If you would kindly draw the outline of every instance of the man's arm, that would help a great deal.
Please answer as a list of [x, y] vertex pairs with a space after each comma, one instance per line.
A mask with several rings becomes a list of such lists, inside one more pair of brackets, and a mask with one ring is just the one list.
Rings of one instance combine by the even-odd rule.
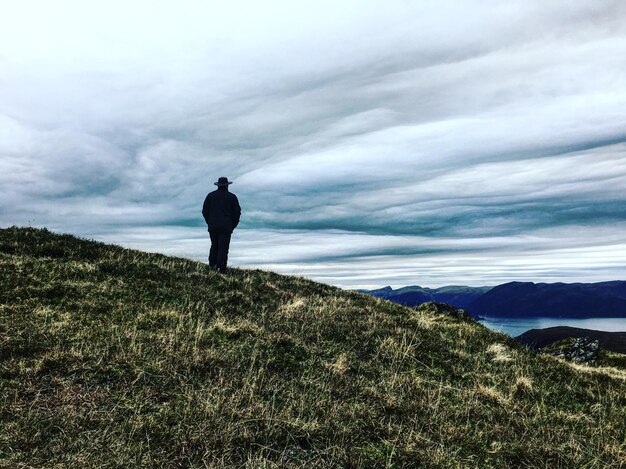
[[210, 200], [208, 195], [207, 195], [204, 201], [202, 210], [202, 214], [204, 218], [207, 225], [208, 225], [209, 214], [210, 206]]
[[234, 208], [233, 213], [234, 217], [233, 224], [233, 229], [237, 227], [239, 223], [241, 214], [241, 208], [237, 197], [235, 195], [234, 197]]

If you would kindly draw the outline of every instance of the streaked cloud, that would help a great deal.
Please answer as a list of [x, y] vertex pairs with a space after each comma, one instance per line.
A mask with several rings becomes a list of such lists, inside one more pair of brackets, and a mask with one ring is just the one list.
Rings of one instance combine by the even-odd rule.
[[227, 174], [243, 206], [242, 224], [233, 241], [232, 263], [309, 276], [343, 286], [490, 284], [511, 280], [605, 280], [625, 277], [626, 237], [622, 228], [626, 220], [626, 30], [626, 6], [622, 1], [547, 2], [521, 1], [505, 2], [230, 2], [226, 5], [197, 2], [112, 2], [96, 6], [77, 1], [45, 2], [24, 1], [4, 8], [0, 23], [0, 223], [44, 226], [147, 249], [202, 259], [208, 246], [199, 207], [216, 177]]

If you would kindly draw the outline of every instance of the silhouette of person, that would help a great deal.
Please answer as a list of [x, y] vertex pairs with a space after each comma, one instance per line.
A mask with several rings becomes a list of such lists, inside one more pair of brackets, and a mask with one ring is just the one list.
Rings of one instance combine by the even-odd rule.
[[228, 187], [232, 183], [225, 177], [221, 177], [214, 183], [217, 187], [217, 190], [210, 192], [206, 197], [203, 204], [202, 214], [207, 224], [211, 242], [209, 257], [209, 267], [216, 269], [217, 273], [226, 273], [228, 252], [232, 233], [239, 223], [241, 212], [239, 202], [235, 194], [229, 192]]

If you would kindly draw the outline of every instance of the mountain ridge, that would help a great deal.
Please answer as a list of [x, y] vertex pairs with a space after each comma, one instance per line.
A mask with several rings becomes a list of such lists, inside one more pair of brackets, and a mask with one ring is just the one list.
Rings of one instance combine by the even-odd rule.
[[611, 281], [588, 283], [566, 283], [562, 282], [548, 283], [522, 282], [516, 281], [504, 283], [493, 287], [475, 287], [449, 286], [433, 289], [416, 286], [403, 287], [395, 290], [388, 286], [383, 289], [361, 290], [362, 292], [408, 306], [414, 306], [430, 301], [441, 301], [466, 310], [475, 317], [479, 316], [494, 317], [553, 317], [576, 318], [601, 317], [626, 317], [626, 281], [616, 280]]
[[626, 317], [626, 281], [619, 281], [615, 281], [588, 283], [554, 283], [510, 282], [494, 287], [477, 299], [469, 307], [471, 313], [485, 316], [504, 317], [567, 317], [572, 318], [595, 317]]
[[394, 290], [389, 286], [380, 289], [368, 290], [357, 290], [360, 292], [372, 295], [379, 298], [386, 299], [405, 306], [417, 306], [420, 304], [433, 301], [447, 303], [459, 308], [466, 308], [470, 306], [472, 302], [490, 289], [492, 287], [479, 287], [457, 286], [452, 285], [436, 288], [431, 288], [414, 285], [399, 288]]

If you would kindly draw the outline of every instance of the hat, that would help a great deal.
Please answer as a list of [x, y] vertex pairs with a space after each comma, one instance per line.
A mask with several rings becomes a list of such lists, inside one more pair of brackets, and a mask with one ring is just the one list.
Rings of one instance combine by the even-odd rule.
[[228, 181], [227, 177], [219, 177], [218, 181], [213, 183], [215, 184], [213, 185], [220, 186], [227, 186], [233, 183], [231, 182], [233, 181]]

